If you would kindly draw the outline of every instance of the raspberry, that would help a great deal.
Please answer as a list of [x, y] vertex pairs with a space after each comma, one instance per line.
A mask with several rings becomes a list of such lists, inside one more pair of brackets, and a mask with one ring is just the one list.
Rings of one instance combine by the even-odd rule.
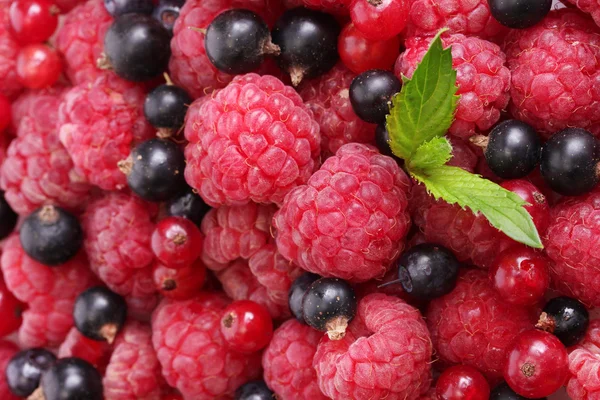
[[323, 395], [318, 386], [316, 373], [313, 367], [313, 359], [319, 342], [323, 334], [295, 320], [291, 319], [282, 324], [274, 333], [272, 340], [263, 354], [262, 363], [264, 371], [264, 379], [267, 384], [277, 395], [280, 400], [308, 399], [315, 400], [324, 400], [328, 398]]
[[490, 379], [501, 378], [505, 360], [506, 350], [516, 336], [522, 331], [533, 328], [534, 316], [529, 314], [528, 310], [505, 303], [492, 287], [486, 272], [479, 270], [469, 270], [462, 273], [454, 290], [450, 293], [440, 298], [432, 300], [425, 316], [434, 346], [441, 361], [453, 364], [466, 364], [477, 368]]
[[226, 87], [205, 103], [196, 115], [188, 115], [184, 134], [190, 143], [186, 148], [186, 161], [185, 177], [189, 185], [198, 190], [203, 199], [212, 206], [227, 205], [240, 205], [253, 201], [260, 203], [281, 203], [285, 194], [297, 185], [305, 183], [318, 165], [320, 136], [317, 122], [313, 119], [312, 114], [304, 105], [300, 96], [291, 88], [272, 76], [261, 77], [256, 74], [239, 75]]
[[121, 172], [117, 166], [118, 161], [126, 159], [130, 152], [130, 148], [138, 142], [148, 138], [153, 135], [151, 127], [144, 118], [143, 109], [145, 94], [141, 88], [121, 79], [110, 73], [99, 76], [93, 83], [83, 83], [69, 90], [60, 106], [59, 113], [60, 139], [72, 158], [78, 172], [90, 182], [105, 190], [114, 190], [126, 187], [126, 175]]
[[597, 83], [600, 78], [600, 29], [590, 20], [573, 10], [563, 9], [550, 12], [542, 22], [531, 28], [523, 30], [514, 30], [506, 39], [505, 47], [508, 64], [512, 74], [511, 101], [510, 110], [514, 117], [530, 124], [547, 137], [566, 127], [577, 127], [589, 129], [597, 135], [600, 131], [597, 126], [600, 122], [600, 92], [597, 88]]
[[308, 108], [312, 111], [320, 127], [321, 137], [321, 147], [323, 154], [334, 154], [344, 144], [353, 142], [370, 143], [374, 141], [375, 125], [363, 121], [354, 113], [349, 96], [349, 86], [356, 75], [346, 68], [343, 64], [339, 63], [336, 67], [318, 79], [308, 80], [302, 85], [299, 92]]
[[[12, 104], [12, 124], [13, 132], [18, 136], [20, 132], [26, 133], [30, 131], [47, 132], [56, 130], [56, 126], [58, 119], [58, 110], [64, 94], [65, 88], [59, 85], [56, 85], [49, 88], [34, 90], [28, 90], [18, 97]], [[19, 131], [20, 125], [26, 126]]]
[[401, 253], [404, 246], [403, 240], [410, 226], [410, 219], [408, 215], [406, 193], [410, 185], [409, 179], [392, 158], [380, 154], [374, 147], [362, 144], [351, 143], [341, 147], [336, 154], [325, 161], [320, 170], [313, 175], [307, 184], [292, 190], [286, 198], [282, 207], [274, 216], [274, 224], [277, 230], [276, 239], [279, 252], [305, 270], [324, 276], [332, 276], [356, 282], [360, 282], [383, 276], [396, 256]]
[[19, 46], [15, 39], [13, 38], [9, 29], [8, 13], [10, 0], [0, 0], [0, 93], [10, 99], [14, 98], [19, 94], [22, 89], [22, 85], [17, 78], [16, 69], [16, 61], [19, 50]]
[[106, 10], [103, 0], [89, 0], [79, 5], [68, 13], [63, 24], [58, 33], [56, 41], [57, 48], [63, 55], [65, 72], [73, 84], [77, 85], [86, 82], [92, 82], [99, 76], [103, 74], [96, 66], [96, 62], [103, 50], [103, 43], [105, 34], [113, 20]]
[[98, 341], [88, 338], [80, 333], [76, 327], [72, 327], [65, 339], [58, 349], [58, 353], [57, 354], [59, 358], [76, 357], [84, 360], [88, 362], [98, 369], [103, 374], [110, 359], [111, 346], [105, 341]]
[[597, 25], [600, 26], [600, 2], [597, 0], [567, 0], [571, 3], [575, 5], [582, 11], [586, 13], [591, 15]]
[[[476, 133], [488, 130], [499, 120], [501, 111], [507, 106], [509, 100], [510, 78], [510, 71], [504, 66], [506, 58], [500, 47], [495, 44], [479, 38], [465, 36], [461, 34], [443, 35], [442, 39], [444, 46], [452, 46], [453, 68], [457, 70], [457, 93], [460, 97], [456, 111], [455, 120], [449, 130], [450, 134], [463, 138], [468, 138]], [[413, 37], [405, 41], [406, 51], [400, 55], [395, 66], [395, 74], [399, 77], [403, 75], [410, 77], [429, 48], [431, 38]]]
[[284, 0], [284, 5], [289, 9], [299, 7], [304, 7], [308, 8], [322, 11], [328, 13], [340, 16], [344, 16], [348, 15], [349, 11], [348, 7], [350, 6], [351, 0]]
[[5, 373], [4, 372], [9, 362], [12, 358], [20, 349], [13, 343], [5, 340], [0, 340], [0, 369], [3, 373], [0, 376], [0, 397], [4, 400], [19, 400], [19, 397], [15, 396], [10, 390], [6, 381]]
[[182, 301], [163, 300], [153, 314], [152, 327], [152, 341], [162, 368], [162, 372], [168, 383], [179, 390], [185, 399], [207, 400], [229, 396], [242, 384], [260, 375], [260, 353], [248, 354], [239, 353], [229, 349], [219, 329], [222, 312], [229, 302], [224, 296], [211, 293], [203, 293], [194, 299]]
[[569, 349], [569, 364], [570, 376], [566, 385], [569, 398], [573, 400], [591, 400], [597, 398], [600, 393], [600, 377], [597, 373], [600, 363], [600, 320], [592, 320], [584, 338], [579, 344]]
[[360, 301], [356, 318], [352, 321], [344, 338], [338, 341], [332, 341], [327, 338], [323, 338], [317, 349], [313, 362], [320, 388], [325, 395], [335, 400], [352, 398], [356, 400], [382, 398], [393, 400], [416, 399], [430, 388], [431, 368], [430, 363], [432, 348], [427, 328], [419, 311], [398, 298], [381, 294], [370, 294]]

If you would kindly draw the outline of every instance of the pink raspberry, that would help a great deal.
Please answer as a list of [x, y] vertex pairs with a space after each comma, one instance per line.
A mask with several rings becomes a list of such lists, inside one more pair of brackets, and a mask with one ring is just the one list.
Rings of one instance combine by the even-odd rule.
[[274, 333], [271, 341], [263, 354], [262, 361], [264, 372], [264, 379], [267, 384], [277, 395], [278, 399], [285, 400], [305, 399], [316, 400], [326, 400], [327, 398], [319, 389], [316, 373], [313, 367], [313, 359], [319, 342], [323, 334], [299, 322], [294, 318], [283, 323]]
[[567, 0], [571, 3], [575, 5], [582, 11], [586, 13], [591, 15], [597, 25], [600, 26], [600, 2], [597, 0]]
[[351, 398], [357, 400], [379, 398], [393, 400], [416, 399], [429, 389], [431, 378], [431, 364], [432, 347], [426, 325], [419, 311], [398, 298], [381, 294], [371, 294], [363, 298], [359, 303], [357, 315], [350, 325], [345, 337], [337, 342], [324, 337], [318, 347], [313, 362], [320, 388], [325, 395], [335, 400]]
[[[461, 34], [444, 35], [442, 39], [444, 46], [452, 46], [453, 66], [457, 71], [457, 82], [459, 99], [454, 122], [449, 130], [450, 134], [463, 138], [468, 138], [476, 133], [488, 130], [499, 120], [501, 111], [506, 107], [510, 98], [509, 94], [510, 84], [510, 70], [504, 65], [506, 58], [500, 47], [495, 44], [479, 38], [466, 36]], [[400, 55], [396, 62], [395, 73], [398, 77], [404, 75], [410, 78], [430, 46], [431, 38], [412, 37], [405, 42], [406, 51]]]
[[344, 144], [353, 142], [366, 143], [373, 143], [376, 125], [362, 121], [354, 112], [349, 97], [349, 87], [356, 74], [347, 69], [341, 62], [336, 67], [318, 79], [308, 80], [303, 83], [299, 92], [308, 108], [312, 111], [320, 127], [321, 137], [321, 147], [323, 154], [334, 154]]
[[152, 341], [162, 368], [163, 375], [169, 384], [179, 390], [185, 399], [208, 400], [231, 397], [238, 386], [260, 376], [260, 353], [242, 354], [230, 349], [223, 338], [220, 329], [221, 315], [229, 301], [222, 295], [210, 293], [201, 293], [194, 299], [183, 301], [172, 301], [165, 298], [154, 312], [152, 323]]
[[19, 400], [20, 398], [14, 395], [10, 390], [8, 386], [4, 372], [9, 362], [12, 358], [20, 349], [13, 343], [5, 340], [0, 340], [0, 369], [3, 373], [0, 376], [0, 397], [4, 400]]
[[392, 158], [381, 155], [374, 147], [362, 144], [352, 143], [341, 147], [336, 154], [325, 161], [320, 169], [310, 179], [307, 184], [292, 190], [286, 198], [282, 207], [274, 216], [274, 224], [277, 230], [276, 239], [279, 252], [305, 270], [325, 276], [333, 276], [359, 282], [383, 276], [392, 262], [404, 247], [404, 239], [410, 226], [406, 193], [410, 185], [409, 179]]
[[512, 74], [511, 101], [510, 110], [514, 117], [530, 124], [548, 137], [565, 127], [579, 127], [588, 129], [597, 135], [600, 131], [600, 91], [598, 83], [600, 79], [600, 29], [589, 19], [572, 9], [554, 10], [540, 23], [531, 28], [523, 30], [515, 30], [507, 37], [505, 46], [508, 63]]
[[272, 76], [261, 77], [256, 74], [239, 75], [225, 88], [221, 90], [211, 99], [205, 102], [197, 114], [187, 116], [185, 135], [189, 142], [185, 152], [187, 161], [185, 176], [189, 185], [197, 189], [205, 201], [212, 206], [227, 205], [242, 205], [252, 201], [260, 203], [281, 203], [285, 195], [293, 188], [306, 182], [318, 165], [320, 137], [317, 122], [313, 119], [312, 114], [304, 105], [300, 96], [291, 88]]
[[58, 349], [57, 356], [60, 358], [75, 357], [83, 359], [93, 365], [103, 374], [109, 361], [111, 350], [111, 346], [105, 341], [98, 341], [88, 338], [80, 333], [76, 327], [72, 327], [68, 334]]
[[56, 85], [52, 87], [38, 90], [29, 90], [20, 95], [12, 104], [12, 130], [18, 137], [19, 133], [19, 128], [21, 124], [25, 126], [21, 131], [26, 133], [32, 130], [40, 132], [55, 131], [58, 119], [58, 110], [66, 88], [60, 85]]
[[103, 0], [89, 0], [79, 5], [68, 13], [63, 24], [58, 33], [56, 41], [57, 48], [63, 55], [65, 71], [72, 83], [76, 85], [86, 82], [93, 82], [99, 76], [104, 73], [96, 67], [96, 62], [103, 50], [104, 37], [113, 20], [106, 10]]
[[570, 349], [569, 362], [570, 377], [566, 385], [569, 398], [573, 400], [592, 400], [597, 398], [600, 394], [600, 377], [597, 372], [600, 367], [600, 320], [591, 320], [586, 335], [582, 341]]
[[312, 9], [319, 10], [324, 12], [341, 16], [345, 16], [349, 14], [349, 10], [348, 7], [350, 6], [351, 0], [284, 0], [284, 3], [287, 8], [304, 7]]
[[9, 29], [8, 12], [11, 0], [0, 0], [0, 94], [2, 94], [10, 99], [14, 98], [22, 91], [22, 86], [17, 77], [16, 70], [16, 61], [19, 50], [19, 45], [13, 38]]
[[119, 78], [111, 72], [98, 77], [93, 83], [83, 83], [69, 90], [60, 106], [59, 113], [60, 139], [72, 158], [78, 172], [90, 182], [105, 190], [120, 189], [126, 187], [126, 176], [117, 167], [118, 162], [127, 158], [132, 147], [138, 142], [153, 136], [152, 128], [145, 119], [143, 109], [145, 94], [142, 88]]
[[460, 274], [455, 290], [440, 298], [432, 300], [425, 316], [436, 352], [442, 362], [454, 364], [466, 364], [477, 368], [490, 379], [502, 378], [506, 349], [518, 333], [533, 328], [535, 318], [526, 309], [512, 306], [504, 302], [491, 286], [487, 272], [472, 269]]

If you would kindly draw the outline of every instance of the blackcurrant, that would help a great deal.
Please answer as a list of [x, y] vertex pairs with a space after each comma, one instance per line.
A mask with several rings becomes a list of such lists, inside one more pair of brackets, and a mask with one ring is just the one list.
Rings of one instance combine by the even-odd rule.
[[181, 9], [185, 3], [185, 0], [161, 0], [155, 8], [154, 7], [153, 18], [155, 19], [168, 31], [169, 35], [172, 35], [175, 22], [179, 16]]
[[488, 2], [492, 16], [500, 23], [510, 28], [524, 29], [535, 25], [544, 19], [546, 15], [550, 12], [552, 4], [552, 0], [488, 0]]
[[153, 0], [104, 0], [104, 4], [106, 9], [111, 16], [116, 17], [129, 13], [144, 14], [152, 14], [154, 7]]
[[281, 52], [278, 58], [279, 66], [290, 75], [293, 85], [297, 86], [304, 78], [315, 77], [325, 73], [335, 66], [339, 58], [337, 49], [338, 39], [341, 30], [340, 26], [334, 17], [322, 12], [301, 8], [295, 8], [285, 12], [276, 23], [272, 33], [272, 42], [279, 46]]
[[576, 345], [585, 335], [589, 324], [589, 315], [588, 311], [584, 305], [576, 299], [564, 296], [554, 298], [547, 302], [540, 317], [539, 321], [536, 327], [547, 331], [554, 334], [566, 347]]
[[127, 182], [132, 191], [140, 197], [149, 201], [165, 201], [175, 196], [187, 187], [184, 177], [185, 159], [183, 152], [179, 146], [171, 141], [160, 139], [150, 139], [136, 146], [128, 159], [119, 162], [119, 167], [127, 176]]
[[14, 229], [18, 220], [18, 216], [12, 209], [5, 199], [4, 195], [4, 191], [0, 191], [0, 240], [8, 236]]
[[118, 332], [124, 325], [127, 313], [127, 307], [124, 298], [104, 287], [99, 286], [87, 289], [78, 296], [75, 303], [73, 311], [73, 317], [75, 325], [79, 331], [85, 336], [98, 341], [106, 341], [112, 343]]
[[[518, 394], [513, 391], [506, 382], [502, 382], [493, 388], [490, 394], [489, 400], [531, 400]], [[546, 397], [542, 398], [534, 399], [532, 400], [546, 400]]]
[[230, 74], [242, 74], [255, 71], [262, 63], [266, 54], [278, 55], [280, 51], [279, 47], [271, 42], [270, 32], [266, 23], [256, 14], [250, 10], [240, 9], [233, 9], [224, 12], [217, 16], [208, 27], [205, 37], [205, 47], [208, 58], [217, 69]]
[[500, 123], [491, 131], [487, 138], [476, 136], [474, 138], [481, 138], [485, 147], [484, 153], [486, 161], [490, 169], [499, 177], [505, 179], [516, 179], [524, 177], [534, 170], [540, 161], [541, 147], [541, 141], [535, 130], [529, 124], [516, 120], [508, 120]]
[[99, 67], [110, 67], [122, 78], [132, 81], [145, 81], [156, 77], [166, 70], [170, 56], [170, 36], [167, 30], [156, 20], [152, 16], [141, 14], [126, 14], [116, 18], [106, 33], [104, 40], [104, 51], [105, 59], [101, 58], [99, 62]]
[[81, 226], [77, 218], [73, 215], [59, 207], [47, 205], [36, 210], [25, 219], [20, 230], [20, 241], [25, 253], [35, 260], [45, 265], [54, 266], [65, 263], [78, 253], [83, 243], [83, 234]]
[[94, 367], [86, 361], [74, 357], [57, 360], [42, 376], [41, 383], [41, 390], [45, 400], [103, 400], [103, 392], [102, 377]]
[[236, 390], [234, 398], [236, 400], [271, 400], [275, 399], [275, 395], [273, 391], [270, 390], [264, 381], [251, 381], [241, 386]]
[[311, 284], [320, 278], [321, 276], [307, 272], [296, 278], [290, 287], [288, 294], [288, 302], [289, 308], [293, 316], [300, 322], [305, 323], [304, 317], [302, 309], [302, 304], [304, 296]]
[[174, 197], [169, 200], [166, 205], [166, 211], [168, 216], [177, 216], [186, 218], [192, 221], [199, 227], [203, 218], [211, 208], [203, 200], [194, 190], [187, 186], [184, 190]]
[[394, 74], [388, 71], [380, 70], [369, 70], [355, 77], [350, 86], [349, 94], [352, 107], [357, 116], [365, 121], [372, 123], [385, 123], [386, 116], [390, 111], [390, 103], [393, 95], [397, 93], [401, 90], [401, 82]]
[[166, 84], [158, 86], [149, 93], [146, 97], [144, 105], [144, 113], [146, 118], [150, 124], [157, 128], [169, 131], [178, 129], [183, 125], [188, 107], [193, 101], [187, 92], [182, 87]]
[[17, 396], [22, 397], [28, 397], [38, 388], [42, 374], [52, 366], [56, 361], [56, 356], [48, 350], [40, 348], [31, 348], [33, 349], [23, 350], [17, 353], [9, 362], [6, 367], [5, 375], [7, 384], [11, 392]]
[[303, 297], [302, 310], [304, 317], [306, 323], [317, 330], [326, 332], [331, 340], [338, 340], [344, 337], [348, 323], [353, 319], [356, 313], [357, 305], [357, 301], [355, 293], [353, 289], [346, 281], [336, 278], [320, 278], [311, 284]]
[[597, 167], [600, 157], [600, 147], [596, 138], [588, 131], [578, 128], [567, 128], [553, 135], [545, 144], [542, 149], [540, 167], [541, 174], [550, 188], [561, 195], [570, 196], [577, 196], [591, 191], [599, 181]]

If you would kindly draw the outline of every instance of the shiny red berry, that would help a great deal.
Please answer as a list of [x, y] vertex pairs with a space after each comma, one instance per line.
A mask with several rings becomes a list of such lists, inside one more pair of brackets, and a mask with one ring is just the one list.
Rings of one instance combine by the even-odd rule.
[[565, 382], [569, 375], [568, 360], [568, 354], [565, 347], [556, 336], [543, 331], [532, 329], [519, 334], [508, 349], [507, 354], [507, 359], [504, 370], [504, 377], [509, 386], [517, 393], [527, 398], [542, 398], [550, 395], [559, 389]]
[[201, 252], [203, 241], [203, 237], [198, 227], [191, 221], [182, 217], [175, 217], [171, 216], [161, 220], [156, 226], [151, 238], [151, 246], [154, 253], [159, 260], [167, 266], [174, 268], [179, 268], [188, 265], [197, 259]]
[[273, 333], [273, 325], [269, 313], [265, 307], [249, 300], [243, 300], [234, 302], [227, 307], [224, 312], [221, 321], [221, 332], [231, 348], [238, 351], [251, 353], [259, 350], [265, 347], [271, 340]]
[[539, 234], [543, 235], [549, 226], [550, 218], [550, 208], [546, 198], [536, 186], [525, 180], [518, 179], [506, 181], [501, 184], [502, 187], [516, 194], [528, 203], [525, 208], [531, 216]]
[[436, 392], [438, 400], [488, 400], [490, 393], [490, 388], [486, 379], [478, 370], [473, 367], [464, 365], [456, 365], [445, 370], [440, 376], [436, 385]]
[[56, 51], [43, 44], [34, 44], [22, 48], [18, 54], [16, 70], [18, 77], [23, 86], [32, 89], [39, 89], [51, 86], [57, 81], [60, 76], [62, 69], [62, 64], [59, 56]]
[[158, 261], [153, 268], [153, 276], [156, 287], [163, 296], [174, 299], [181, 300], [189, 299], [200, 292], [206, 280], [206, 269], [199, 259], [193, 263], [177, 269], [167, 267]]
[[0, 319], [0, 337], [2, 337], [10, 334], [17, 330], [21, 324], [22, 320], [22, 313], [25, 307], [21, 302], [16, 299], [6, 286], [3, 280], [0, 279], [0, 316], [3, 316]]
[[41, 43], [49, 39], [55, 31], [58, 24], [58, 15], [60, 11], [58, 7], [52, 2], [48, 0], [17, 0], [11, 4], [9, 12], [9, 18], [10, 26], [13, 36], [22, 44], [32, 44]]
[[353, 72], [357, 74], [373, 69], [391, 70], [399, 54], [401, 42], [399, 37], [395, 36], [390, 39], [381, 41], [375, 41], [367, 39], [351, 22], [342, 31], [338, 40], [338, 49], [340, 57], [345, 66]]
[[11, 104], [8, 98], [1, 94], [0, 95], [0, 134], [9, 126], [12, 119], [11, 110]]
[[352, 21], [356, 27], [366, 38], [378, 41], [383, 40], [387, 40], [399, 34], [407, 24], [410, 5], [408, 0], [355, 0], [350, 9], [351, 17]]

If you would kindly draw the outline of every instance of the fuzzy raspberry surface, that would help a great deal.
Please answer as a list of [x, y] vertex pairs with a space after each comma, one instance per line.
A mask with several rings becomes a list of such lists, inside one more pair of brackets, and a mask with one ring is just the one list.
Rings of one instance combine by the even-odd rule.
[[271, 341], [263, 354], [262, 361], [264, 372], [264, 379], [267, 384], [281, 400], [309, 399], [314, 400], [324, 400], [328, 398], [323, 395], [318, 386], [316, 373], [313, 367], [313, 360], [319, 341], [323, 337], [323, 333], [315, 330], [307, 325], [302, 324], [295, 319], [290, 319], [282, 324], [274, 333]]
[[600, 2], [597, 0], [568, 0], [569, 3], [573, 4], [583, 12], [589, 14], [593, 18], [595, 23], [600, 26]]
[[20, 124], [26, 126], [22, 131], [26, 133], [32, 130], [40, 132], [43, 131], [55, 131], [58, 119], [58, 110], [65, 91], [65, 86], [57, 85], [51, 87], [37, 90], [28, 90], [24, 92], [11, 104], [12, 120], [12, 132], [18, 136]]
[[581, 342], [569, 349], [569, 366], [570, 376], [566, 385], [569, 398], [573, 400], [591, 400], [600, 397], [600, 376], [597, 374], [600, 367], [600, 320], [592, 320], [584, 337]]
[[313, 365], [316, 370], [320, 389], [327, 396], [335, 400], [351, 398], [357, 400], [380, 398], [393, 400], [416, 399], [430, 388], [432, 347], [427, 328], [419, 311], [398, 298], [381, 294], [370, 294], [362, 299], [359, 303], [356, 317], [351, 323], [345, 337], [338, 341], [332, 341], [325, 337], [321, 340], [314, 358]]
[[222, 312], [229, 302], [226, 297], [215, 293], [204, 292], [194, 299], [182, 301], [163, 300], [154, 313], [152, 321], [152, 341], [162, 368], [162, 372], [169, 385], [178, 389], [185, 399], [206, 400], [221, 398], [230, 398], [235, 390], [242, 384], [260, 376], [260, 353], [242, 354], [231, 350], [227, 345], [219, 328]]
[[[13, 343], [5, 340], [0, 340], [0, 371], [5, 371], [8, 364], [11, 359], [20, 349]], [[4, 400], [19, 400], [20, 398], [14, 395], [10, 390], [6, 381], [5, 373], [1, 373], [0, 376], [0, 397]]]
[[[505, 65], [506, 57], [498, 45], [483, 39], [456, 34], [442, 36], [442, 40], [445, 47], [452, 46], [453, 67], [457, 72], [456, 83], [458, 87], [457, 94], [461, 96], [458, 102], [455, 119], [449, 130], [450, 134], [463, 138], [467, 138], [479, 132], [487, 131], [499, 120], [501, 111], [507, 106], [510, 98], [509, 92], [510, 86], [510, 71]], [[405, 41], [406, 50], [398, 57], [394, 70], [395, 74], [400, 78], [402, 74], [411, 78], [417, 66], [428, 50], [432, 38], [422, 37], [412, 37]]]
[[109, 361], [112, 349], [112, 347], [105, 341], [99, 341], [88, 338], [80, 333], [76, 327], [72, 327], [68, 334], [58, 349], [57, 356], [60, 358], [75, 357], [83, 359], [91, 364], [103, 374]]
[[9, 27], [8, 12], [11, 0], [1, 0], [0, 3], [0, 93], [12, 100], [22, 91], [22, 86], [17, 77], [16, 68], [16, 61], [20, 46], [13, 38]]
[[362, 144], [351, 143], [341, 147], [336, 154], [325, 161], [320, 169], [310, 179], [307, 185], [303, 185], [291, 191], [286, 198], [282, 207], [274, 216], [277, 246], [281, 254], [305, 270], [325, 276], [332, 276], [356, 282], [360, 282], [383, 276], [396, 256], [401, 253], [404, 246], [404, 239], [410, 227], [408, 212], [407, 192], [410, 186], [409, 179], [392, 158], [380, 154], [374, 147]]
[[454, 290], [445, 296], [432, 300], [425, 316], [436, 353], [442, 362], [453, 364], [466, 364], [477, 368], [491, 380], [501, 378], [504, 366], [506, 350], [516, 335], [525, 330], [532, 329], [536, 318], [526, 309], [512, 306], [502, 300], [492, 287], [486, 271], [470, 269], [461, 274]]
[[126, 187], [126, 176], [117, 167], [118, 162], [127, 158], [132, 147], [137, 143], [153, 136], [153, 131], [143, 115], [143, 105], [145, 98], [145, 91], [138, 86], [119, 78], [111, 73], [103, 73], [92, 83], [86, 82], [73, 87], [67, 92], [59, 110], [60, 139], [72, 158], [78, 173], [83, 176], [91, 183], [105, 190], [114, 190]]

